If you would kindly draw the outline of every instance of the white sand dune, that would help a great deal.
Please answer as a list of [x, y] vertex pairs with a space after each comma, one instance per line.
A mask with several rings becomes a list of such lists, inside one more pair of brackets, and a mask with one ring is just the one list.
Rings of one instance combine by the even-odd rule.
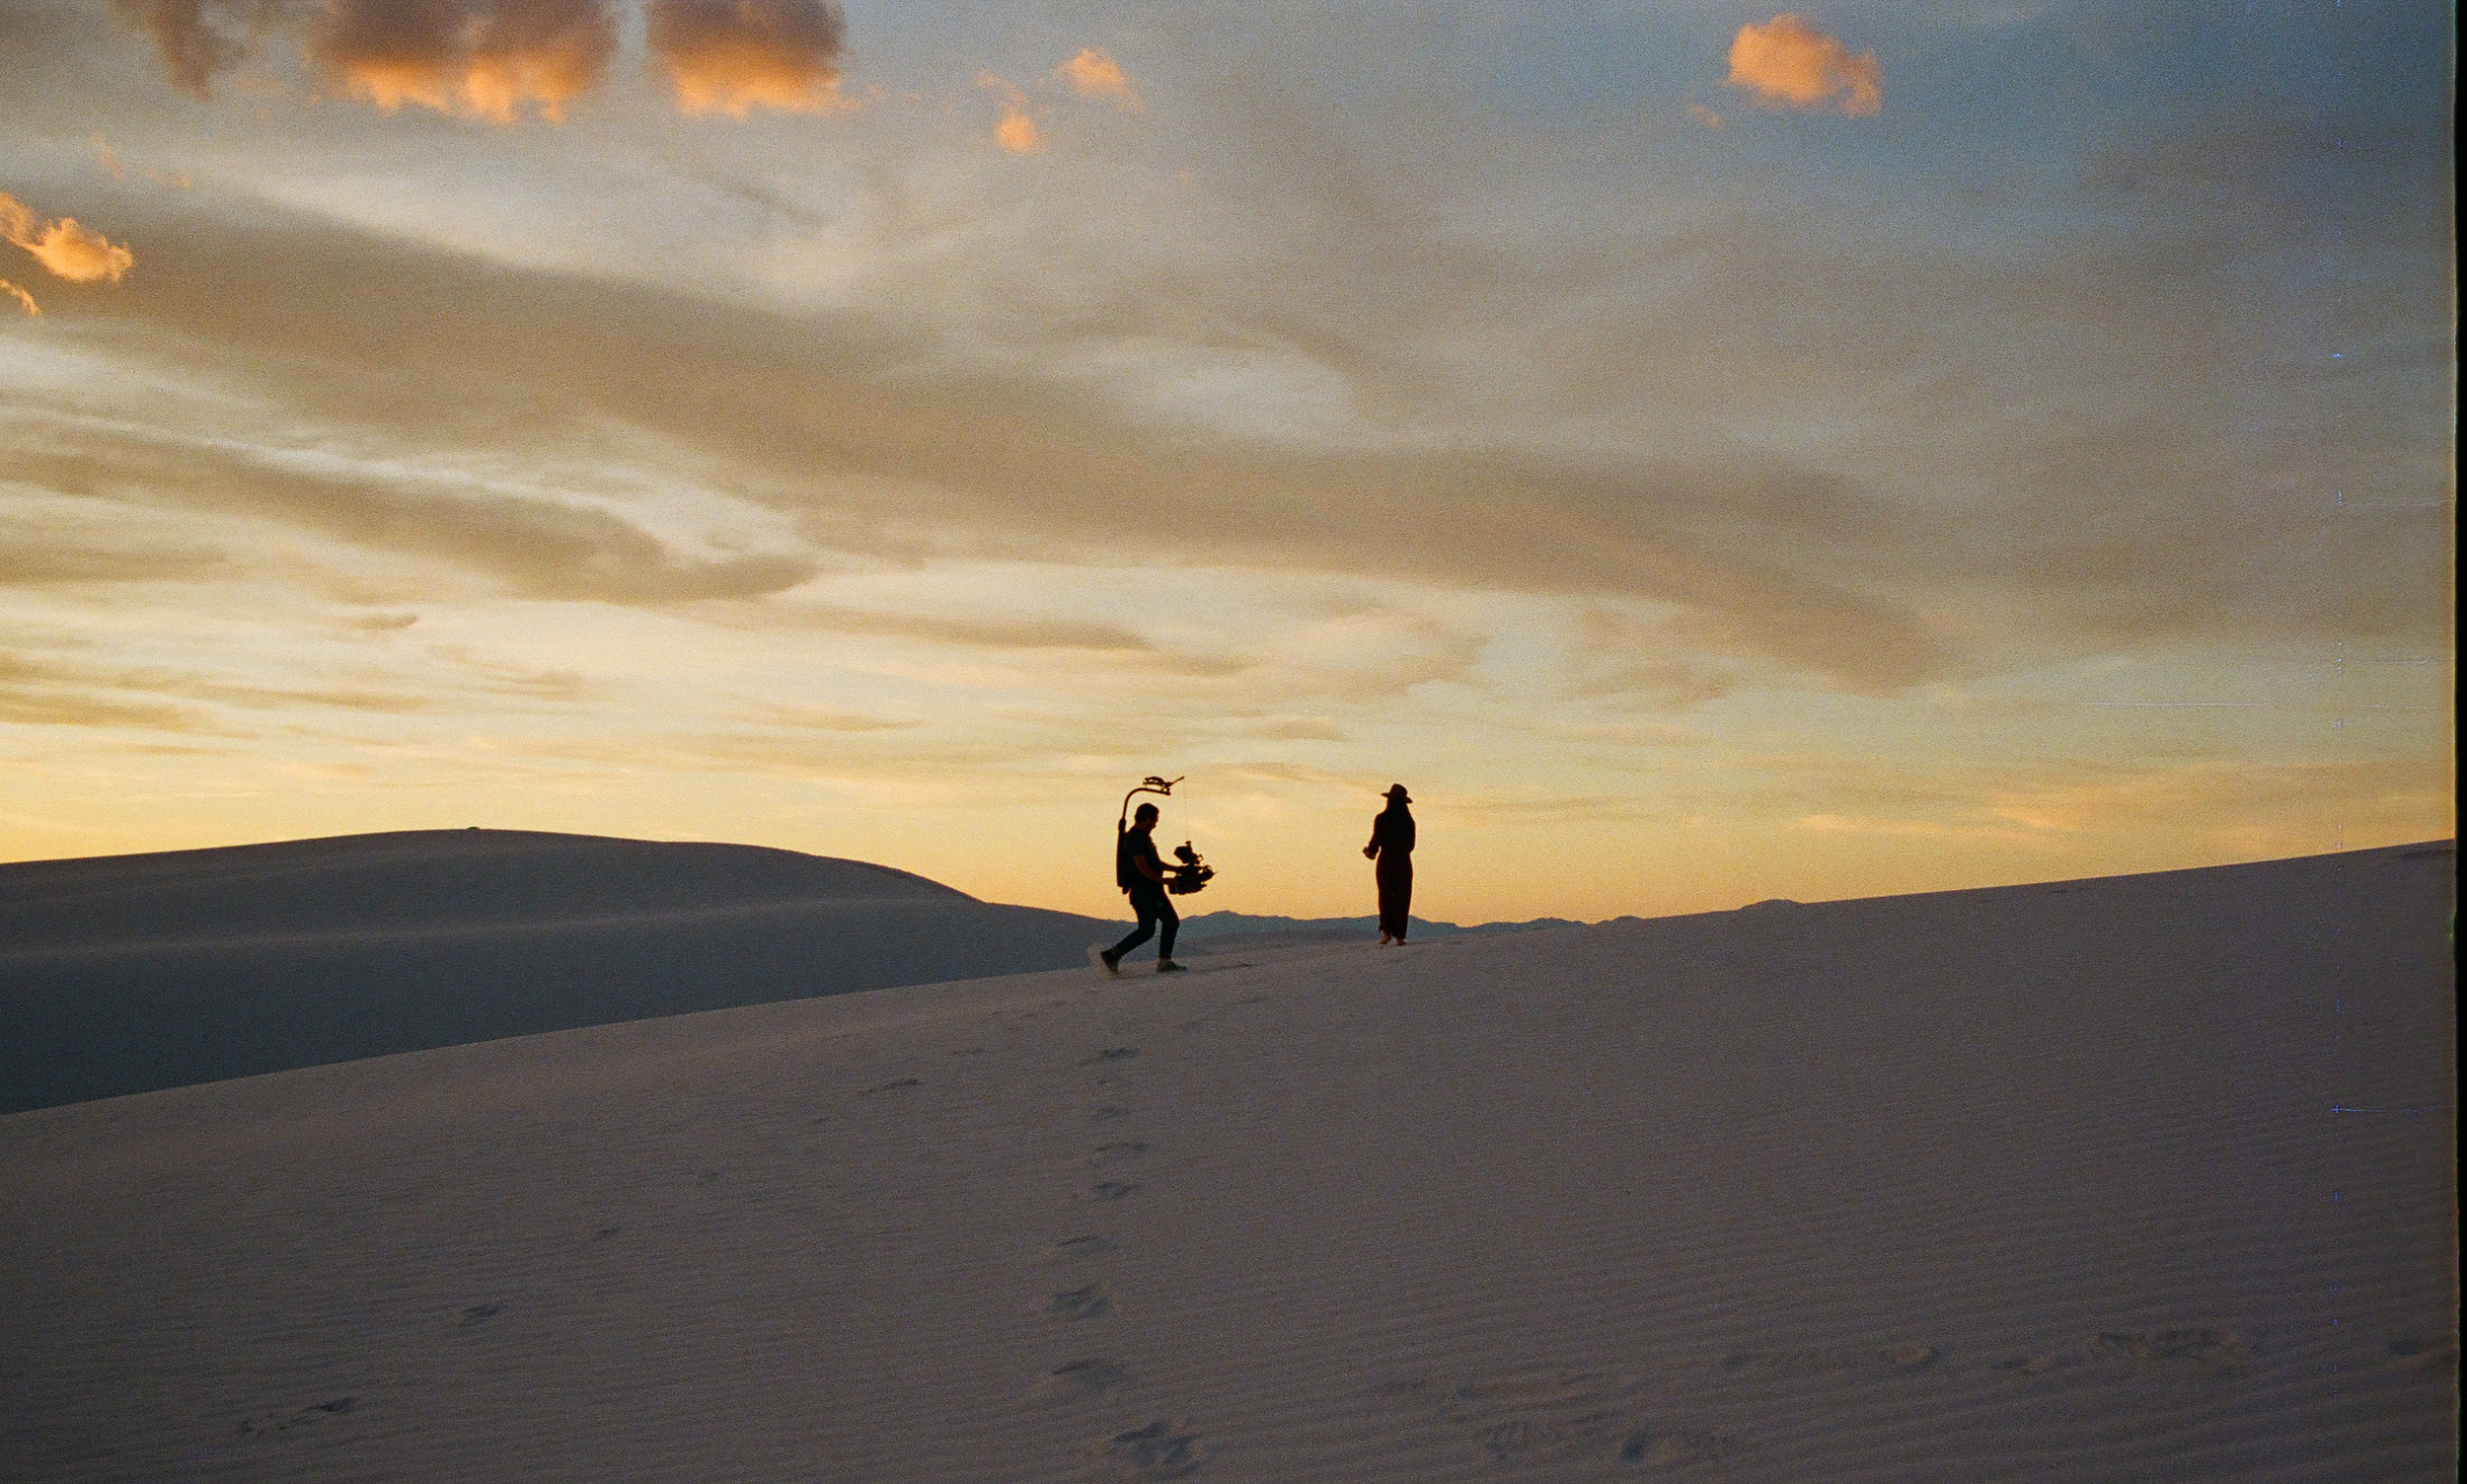
[[742, 846], [635, 841], [527, 832], [470, 830], [403, 832], [155, 854], [0, 864], [0, 1113], [340, 1061], [573, 1027], [859, 990], [1050, 968], [1082, 962], [1086, 943], [1122, 929], [1076, 915], [985, 903], [919, 876], [866, 863]]
[[2458, 1438], [2451, 845], [2197, 871], [1449, 939], [1403, 949], [1297, 948], [1172, 979], [1073, 972], [881, 991], [469, 1045], [0, 1118], [0, 1475], [37, 1480], [1290, 1481], [1555, 1480], [2430, 1480], [2455, 1477]]

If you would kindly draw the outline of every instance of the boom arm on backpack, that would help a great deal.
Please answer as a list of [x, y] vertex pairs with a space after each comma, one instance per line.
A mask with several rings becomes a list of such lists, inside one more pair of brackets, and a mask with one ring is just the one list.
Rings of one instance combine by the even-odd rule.
[[1149, 776], [1139, 784], [1126, 793], [1117, 827], [1117, 888], [1128, 892], [1136, 883], [1124, 850], [1130, 799], [1139, 793], [1150, 792], [1168, 797], [1172, 787], [1184, 779], [1180, 777], [1168, 780], [1157, 776]]

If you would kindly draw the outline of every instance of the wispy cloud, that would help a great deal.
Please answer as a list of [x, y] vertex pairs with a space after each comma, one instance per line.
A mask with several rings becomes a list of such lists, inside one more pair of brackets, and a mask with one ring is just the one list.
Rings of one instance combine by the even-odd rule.
[[126, 480], [141, 481], [156, 497], [195, 508], [273, 520], [347, 546], [419, 556], [478, 574], [510, 591], [537, 596], [647, 606], [761, 597], [795, 587], [814, 573], [815, 562], [801, 554], [696, 553], [679, 550], [619, 513], [540, 495], [480, 488], [389, 461], [343, 462], [327, 455], [158, 432], [134, 438], [71, 426], [53, 426], [41, 440], [0, 452], [0, 476], [37, 489], [89, 489]]
[[[102, 234], [82, 226], [73, 218], [46, 219], [9, 193], [0, 191], [0, 237], [30, 253], [52, 274], [74, 282], [118, 281], [134, 263], [134, 257], [128, 248], [112, 243]], [[32, 306], [21, 289], [19, 297]]]
[[29, 291], [7, 279], [0, 279], [0, 294], [5, 294], [19, 303], [28, 315], [38, 317], [42, 314], [38, 305]]
[[601, 82], [618, 45], [616, 20], [604, 0], [329, 0], [305, 37], [304, 50], [326, 85], [340, 96], [362, 99], [390, 111], [408, 104], [511, 124], [529, 108], [552, 122], [561, 120], [566, 105]]
[[1254, 724], [1244, 730], [1243, 735], [1260, 740], [1281, 740], [1341, 742], [1347, 739], [1343, 729], [1327, 718], [1314, 716], [1289, 716], [1269, 719]]
[[896, 719], [797, 705], [772, 705], [759, 708], [751, 718], [761, 723], [794, 730], [859, 733], [917, 729], [925, 723], [910, 719]]
[[999, 98], [1003, 111], [993, 132], [996, 143], [1009, 153], [1024, 155], [1037, 152], [1043, 145], [1042, 133], [1030, 110], [1026, 96], [1017, 86], [991, 72], [983, 72], [978, 79], [979, 86]]
[[946, 616], [894, 614], [843, 608], [810, 610], [813, 621], [825, 628], [840, 631], [872, 633], [999, 649], [1078, 649], [1102, 652], [1147, 653], [1156, 647], [1135, 633], [1118, 626], [1062, 620], [1022, 619], [981, 620]]
[[1736, 34], [1729, 55], [1728, 84], [1750, 90], [1759, 104], [1808, 110], [1835, 109], [1849, 116], [1870, 116], [1881, 111], [1881, 69], [1874, 50], [1853, 54], [1841, 40], [1817, 31], [1795, 14], [1782, 13], [1762, 25], [1747, 24]]
[[0, 675], [0, 722], [80, 727], [126, 727], [160, 731], [186, 731], [198, 727], [199, 718], [193, 709], [161, 703], [129, 702], [44, 689], [21, 689]]
[[18, 508], [0, 519], [0, 588], [11, 589], [207, 578], [230, 575], [233, 565], [226, 554], [196, 543], [168, 542], [132, 522], [80, 522], [63, 513], [58, 503], [20, 496], [9, 503]]
[[688, 114], [722, 113], [742, 119], [758, 108], [796, 112], [834, 111], [855, 107], [838, 93], [847, 24], [841, 12], [826, 0], [651, 0], [646, 10], [646, 41], [669, 75], [680, 110]]
[[177, 88], [201, 99], [209, 96], [214, 78], [243, 61], [258, 36], [284, 19], [284, 0], [112, 0], [112, 10], [125, 23], [145, 34], [154, 43], [167, 75]]
[[1081, 97], [1111, 101], [1126, 111], [1142, 111], [1146, 106], [1120, 64], [1107, 52], [1092, 47], [1083, 49], [1056, 69], [1055, 75], [1065, 81]]
[[1568, 669], [1571, 691], [1578, 696], [1626, 702], [1643, 707], [1680, 709], [1730, 695], [1743, 684], [1739, 675], [1681, 656], [1690, 647], [1668, 627], [1656, 628], [1610, 610], [1593, 606], [1579, 615]]

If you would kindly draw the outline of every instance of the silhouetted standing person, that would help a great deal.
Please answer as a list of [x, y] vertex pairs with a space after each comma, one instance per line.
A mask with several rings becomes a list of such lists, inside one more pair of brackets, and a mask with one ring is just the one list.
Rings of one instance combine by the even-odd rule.
[[1168, 899], [1165, 885], [1166, 873], [1152, 838], [1160, 814], [1156, 804], [1143, 802], [1135, 813], [1133, 826], [1119, 837], [1117, 849], [1117, 880], [1139, 920], [1135, 929], [1111, 948], [1098, 954], [1105, 970], [1118, 973], [1121, 958], [1161, 929], [1158, 973], [1180, 972], [1184, 969], [1170, 957], [1178, 928], [1178, 915]]
[[1402, 944], [1406, 939], [1413, 876], [1411, 853], [1415, 845], [1416, 827], [1407, 807], [1411, 801], [1403, 784], [1394, 784], [1386, 791], [1387, 805], [1375, 819], [1373, 832], [1364, 853], [1375, 860], [1382, 945]]

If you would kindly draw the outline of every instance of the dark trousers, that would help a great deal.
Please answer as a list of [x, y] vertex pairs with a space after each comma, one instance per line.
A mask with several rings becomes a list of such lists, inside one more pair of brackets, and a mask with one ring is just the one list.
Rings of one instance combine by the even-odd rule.
[[1160, 962], [1171, 958], [1179, 924], [1178, 915], [1160, 884], [1143, 882], [1129, 892], [1129, 903], [1139, 918], [1137, 928], [1115, 945], [1112, 951], [1117, 958], [1124, 956], [1156, 933], [1160, 923], [1162, 928], [1159, 956]]
[[1410, 855], [1392, 857], [1383, 853], [1376, 867], [1381, 932], [1401, 940], [1406, 935], [1413, 879]]

